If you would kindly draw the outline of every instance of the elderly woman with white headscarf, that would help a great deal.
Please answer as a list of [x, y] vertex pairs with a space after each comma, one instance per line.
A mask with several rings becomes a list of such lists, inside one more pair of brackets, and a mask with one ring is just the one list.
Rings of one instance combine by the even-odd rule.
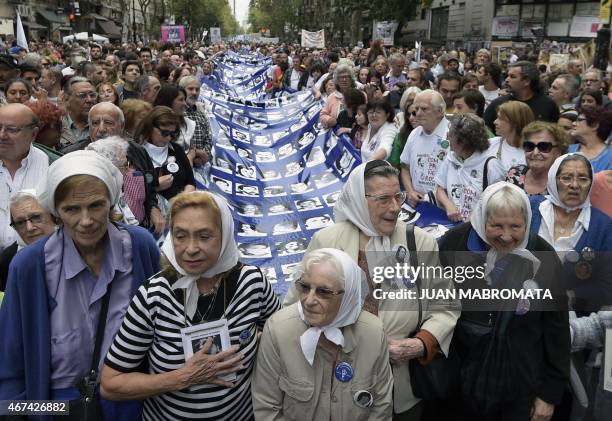
[[[548, 420], [561, 402], [569, 377], [569, 328], [565, 291], [557, 280], [561, 269], [560, 262], [551, 246], [540, 237], [528, 234], [532, 217], [528, 197], [521, 188], [506, 182], [498, 182], [485, 189], [468, 222], [449, 230], [440, 241], [441, 262], [447, 268], [461, 269], [465, 275], [470, 270], [473, 275], [458, 283], [458, 288], [463, 295], [461, 316], [454, 331], [451, 355], [458, 357], [457, 400], [439, 406], [435, 419], [451, 419], [461, 413], [467, 419]], [[515, 296], [501, 295], [499, 299], [484, 299], [492, 291]]]
[[[240, 263], [238, 250], [234, 238], [234, 224], [229, 206], [223, 198], [207, 192], [188, 192], [177, 195], [170, 203], [170, 230], [162, 247], [162, 271], [138, 290], [107, 356], [102, 374], [101, 394], [109, 399], [145, 399], [143, 419], [202, 419], [239, 421], [252, 419], [251, 376], [257, 348], [257, 338], [266, 321], [281, 305], [259, 268]], [[137, 371], [143, 361], [148, 361], [149, 369], [147, 375]]]
[[322, 248], [307, 255], [301, 264], [300, 276], [296, 283], [300, 301], [274, 314], [265, 325], [254, 374], [252, 391], [255, 419], [263, 421], [282, 420], [390, 420], [392, 413], [392, 399], [393, 381], [389, 361], [386, 338], [381, 321], [373, 315], [362, 310], [363, 296], [362, 284], [363, 274], [361, 269], [345, 252], [330, 248]]
[[[375, 272], [386, 267], [409, 262], [407, 253], [397, 253], [407, 249], [407, 225], [397, 218], [406, 196], [400, 189], [398, 170], [386, 161], [374, 160], [357, 166], [351, 173], [334, 208], [335, 224], [319, 231], [313, 236], [305, 255], [325, 246], [345, 251], [364, 271], [369, 285], [364, 304], [364, 309], [378, 316], [382, 322], [387, 335], [388, 349], [394, 375], [394, 415], [409, 419], [417, 419], [425, 406], [413, 392], [409, 372], [409, 361], [414, 359], [426, 366], [440, 354], [447, 354], [454, 326], [459, 315], [453, 300], [422, 300], [422, 318], [419, 326], [418, 300], [404, 299], [384, 299], [379, 293], [390, 288], [391, 282], [375, 283]], [[431, 235], [414, 226], [414, 237], [421, 264], [434, 268], [439, 266], [437, 243]], [[420, 280], [423, 289], [453, 290], [452, 280], [438, 278], [429, 273]], [[295, 288], [291, 288], [285, 299], [285, 305], [295, 302], [300, 298]], [[393, 284], [401, 283], [410, 289], [415, 284], [408, 279], [394, 279]], [[405, 254], [398, 260], [399, 254]]]
[[91, 151], [78, 151], [59, 158], [49, 168], [42, 203], [60, 222], [60, 227], [55, 233], [34, 243], [17, 253], [10, 267], [8, 285], [4, 302], [0, 310], [0, 330], [3, 336], [0, 347], [0, 400], [70, 400], [70, 420], [85, 420], [85, 411], [119, 420], [133, 420], [140, 416], [141, 406], [139, 402], [116, 403], [100, 401], [97, 391], [98, 375], [105, 353], [121, 323], [132, 296], [141, 284], [159, 269], [159, 251], [151, 235], [142, 228], [115, 224], [110, 221], [110, 211], [118, 200], [122, 183], [121, 174], [108, 160]]
[[575, 310], [586, 312], [598, 311], [604, 306], [612, 305], [612, 262], [608, 252], [612, 250], [612, 219], [595, 207], [591, 206], [590, 195], [593, 183], [593, 170], [589, 159], [578, 153], [561, 155], [553, 163], [548, 171], [547, 196], [535, 196], [531, 198], [532, 211], [534, 216], [531, 225], [531, 231], [539, 235], [554, 247], [557, 252], [561, 255], [565, 265], [565, 273], [566, 287], [573, 292]]

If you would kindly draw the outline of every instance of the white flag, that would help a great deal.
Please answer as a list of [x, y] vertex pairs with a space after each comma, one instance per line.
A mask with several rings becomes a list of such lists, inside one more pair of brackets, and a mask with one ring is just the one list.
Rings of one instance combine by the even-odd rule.
[[23, 48], [28, 52], [29, 52], [28, 45], [20, 15], [21, 14], [17, 13], [17, 23], [16, 27], [17, 37], [17, 44], [18, 46]]

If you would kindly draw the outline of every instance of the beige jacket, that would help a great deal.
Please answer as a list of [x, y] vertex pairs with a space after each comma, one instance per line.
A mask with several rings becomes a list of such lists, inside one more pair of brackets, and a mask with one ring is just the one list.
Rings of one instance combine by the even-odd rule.
[[[380, 302], [378, 318], [382, 321], [386, 334], [393, 339], [404, 339], [410, 337], [417, 327], [418, 319], [418, 300], [394, 300]], [[460, 310], [451, 311], [446, 308], [453, 307], [459, 309], [460, 303], [456, 302], [442, 302], [435, 300], [424, 300], [422, 304], [424, 322], [421, 328], [432, 334], [436, 339], [442, 352], [447, 355], [456, 321], [460, 315]], [[329, 247], [343, 250], [357, 262], [359, 251], [359, 229], [349, 221], [344, 221], [318, 231], [313, 237], [305, 254], [320, 248]], [[408, 410], [421, 400], [413, 395], [409, 377], [408, 363], [392, 366], [394, 381], [394, 412], [401, 413]], [[415, 239], [420, 264], [431, 267], [439, 266], [438, 247], [434, 237], [415, 226]], [[443, 289], [453, 288], [453, 281], [441, 279], [423, 278], [422, 285], [424, 289], [438, 288]], [[406, 246], [405, 223], [398, 221], [396, 228], [391, 237], [391, 245], [400, 244]], [[291, 286], [285, 298], [284, 305], [288, 305], [297, 301], [298, 297], [295, 287]], [[383, 291], [388, 290], [388, 283], [384, 282], [382, 286]]]
[[[360, 421], [389, 421], [392, 417], [392, 391], [393, 379], [389, 363], [386, 338], [380, 320], [369, 313], [362, 312], [355, 324], [342, 328], [345, 343], [334, 364], [333, 357], [329, 352], [319, 345], [316, 351], [313, 367], [309, 365], [300, 348], [300, 337], [309, 327], [300, 319], [296, 303], [279, 311], [268, 319], [261, 337], [251, 386], [255, 419], [259, 421], [308, 421], [333, 420]], [[353, 378], [347, 382], [341, 382], [334, 377], [335, 364], [346, 361], [353, 369]], [[367, 390], [373, 396], [373, 404], [368, 408], [363, 408], [354, 403], [355, 392]]]

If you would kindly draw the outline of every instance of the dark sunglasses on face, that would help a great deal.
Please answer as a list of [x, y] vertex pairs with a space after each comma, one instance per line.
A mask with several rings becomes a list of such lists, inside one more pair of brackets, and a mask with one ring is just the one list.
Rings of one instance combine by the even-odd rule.
[[164, 130], [157, 126], [153, 126], [161, 133], [162, 137], [170, 137], [173, 139], [177, 138], [180, 132], [179, 130]]
[[536, 144], [536, 143], [529, 141], [524, 141], [522, 146], [525, 152], [530, 152], [534, 151], [536, 147], [540, 152], [545, 153], [549, 153], [557, 145], [554, 145], [550, 142], [540, 142]]

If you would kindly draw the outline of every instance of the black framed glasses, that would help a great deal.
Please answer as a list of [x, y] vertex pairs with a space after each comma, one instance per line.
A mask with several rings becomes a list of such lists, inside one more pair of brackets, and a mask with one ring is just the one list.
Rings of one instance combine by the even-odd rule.
[[300, 279], [295, 282], [298, 292], [305, 295], [310, 293], [310, 291], [314, 289], [316, 296], [321, 299], [330, 299], [335, 296], [343, 294], [346, 291], [342, 290], [336, 291], [326, 288], [322, 287], [313, 287], [309, 284], [305, 282], [301, 279]]
[[522, 147], [525, 152], [531, 152], [535, 150], [537, 148], [540, 152], [544, 153], [548, 153], [552, 151], [552, 149], [556, 147], [558, 145], [555, 145], [551, 142], [542, 142], [536, 143], [529, 141], [524, 141]]
[[162, 129], [156, 125], [154, 127], [159, 131], [163, 138], [164, 137], [171, 137], [172, 139], [176, 139], [180, 133], [180, 130], [166, 130]]
[[22, 230], [26, 225], [28, 221], [32, 223], [34, 225], [38, 225], [42, 223], [43, 221], [43, 215], [41, 214], [34, 214], [22, 220], [16, 221], [12, 221], [10, 225], [16, 230]]

